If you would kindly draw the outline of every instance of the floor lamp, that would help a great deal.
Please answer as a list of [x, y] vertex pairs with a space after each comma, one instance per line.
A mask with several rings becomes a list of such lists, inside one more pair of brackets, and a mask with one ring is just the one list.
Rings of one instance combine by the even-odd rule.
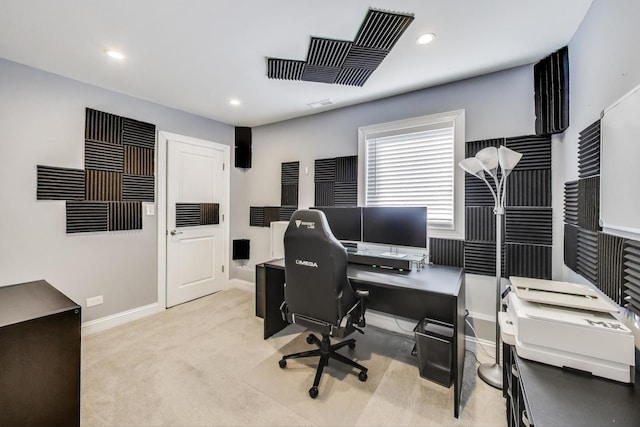
[[[501, 145], [498, 150], [496, 147], [488, 147], [481, 150], [473, 157], [460, 161], [458, 165], [468, 173], [482, 180], [489, 188], [494, 199], [494, 213], [496, 217], [496, 299], [495, 322], [496, 333], [495, 340], [495, 363], [481, 364], [478, 369], [478, 374], [481, 379], [491, 386], [502, 389], [503, 384], [502, 369], [500, 363], [500, 329], [498, 319], [498, 314], [501, 309], [501, 269], [502, 247], [502, 227], [505, 208], [506, 181], [508, 176], [520, 160], [523, 155]], [[493, 179], [495, 187], [486, 179], [485, 172]], [[499, 177], [498, 168], [502, 169]]]

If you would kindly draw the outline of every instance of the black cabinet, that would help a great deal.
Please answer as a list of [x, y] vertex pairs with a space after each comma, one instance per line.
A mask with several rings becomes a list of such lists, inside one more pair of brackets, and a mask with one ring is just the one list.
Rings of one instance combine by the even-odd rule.
[[636, 426], [640, 425], [640, 387], [630, 384], [626, 384], [519, 358], [512, 346], [503, 345], [503, 375], [504, 382], [503, 393], [507, 400], [506, 411], [507, 425], [511, 427], [518, 426]]
[[44, 281], [37, 281], [0, 288], [0, 426], [78, 426], [80, 422], [80, 360], [81, 338], [81, 307]]

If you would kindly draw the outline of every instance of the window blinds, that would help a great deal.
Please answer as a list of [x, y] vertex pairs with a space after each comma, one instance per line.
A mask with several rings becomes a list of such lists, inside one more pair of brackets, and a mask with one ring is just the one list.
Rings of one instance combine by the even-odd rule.
[[445, 127], [415, 132], [366, 138], [367, 169], [366, 180], [366, 206], [428, 206], [428, 222], [430, 227], [445, 228], [452, 229], [454, 224], [454, 131], [453, 122], [449, 122]]

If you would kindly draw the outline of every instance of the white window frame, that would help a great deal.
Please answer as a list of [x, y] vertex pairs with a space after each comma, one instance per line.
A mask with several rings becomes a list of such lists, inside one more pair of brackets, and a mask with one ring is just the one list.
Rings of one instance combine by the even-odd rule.
[[358, 206], [365, 206], [366, 201], [367, 153], [366, 140], [379, 137], [417, 132], [431, 128], [445, 122], [453, 122], [454, 130], [454, 145], [453, 150], [454, 154], [453, 175], [454, 187], [453, 210], [454, 214], [453, 229], [448, 229], [429, 226], [428, 231], [428, 237], [456, 239], [464, 239], [464, 172], [457, 164], [464, 159], [465, 151], [465, 109], [453, 111], [401, 120], [362, 127], [358, 128]]

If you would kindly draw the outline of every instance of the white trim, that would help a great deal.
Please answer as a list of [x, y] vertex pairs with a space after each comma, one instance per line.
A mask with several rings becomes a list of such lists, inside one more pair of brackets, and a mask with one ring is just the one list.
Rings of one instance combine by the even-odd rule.
[[81, 335], [84, 336], [109, 329], [136, 320], [155, 314], [162, 310], [158, 305], [158, 303], [151, 303], [153, 304], [146, 305], [122, 312], [100, 318], [82, 323], [81, 328]]
[[224, 276], [228, 288], [229, 284], [230, 258], [229, 256], [230, 216], [230, 173], [231, 167], [230, 146], [223, 144], [163, 131], [158, 131], [157, 168], [157, 254], [158, 264], [157, 275], [158, 279], [157, 286], [158, 312], [166, 309], [166, 263], [167, 209], [166, 185], [167, 175], [167, 152], [169, 140], [176, 140], [180, 142], [203, 147], [218, 149], [224, 151], [224, 169], [223, 173], [226, 184], [226, 188], [224, 192], [224, 199], [221, 204], [222, 208], [220, 213], [224, 216], [223, 230], [224, 242]]
[[236, 288], [249, 291], [255, 293], [255, 284], [252, 282], [247, 281], [235, 278], [234, 279], [230, 279], [228, 282], [228, 287], [231, 288]]
[[468, 313], [468, 317], [485, 321], [493, 323], [495, 323], [495, 318], [496, 320], [495, 314], [492, 315], [484, 313], [477, 312], [473, 312], [469, 311]]

